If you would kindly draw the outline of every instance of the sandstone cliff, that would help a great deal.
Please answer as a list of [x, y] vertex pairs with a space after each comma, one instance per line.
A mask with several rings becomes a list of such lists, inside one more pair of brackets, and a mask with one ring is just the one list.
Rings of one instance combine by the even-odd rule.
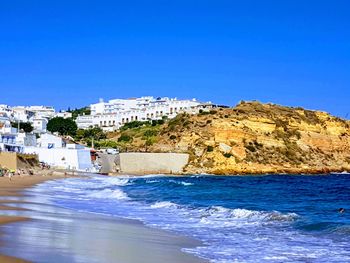
[[149, 129], [150, 137], [127, 131], [109, 136], [117, 140], [122, 135], [128, 134], [133, 138], [129, 142], [123, 143], [123, 147], [133, 151], [166, 152], [185, 152], [190, 153], [190, 161], [186, 168], [185, 173], [239, 174], [290, 173], [314, 173], [350, 170], [350, 123], [346, 121], [323, 112], [305, 110], [301, 108], [293, 108], [280, 106], [272, 104], [262, 104], [258, 102], [245, 102], [238, 105], [234, 108], [220, 108], [207, 112], [203, 112], [197, 115], [181, 114], [164, 124]]

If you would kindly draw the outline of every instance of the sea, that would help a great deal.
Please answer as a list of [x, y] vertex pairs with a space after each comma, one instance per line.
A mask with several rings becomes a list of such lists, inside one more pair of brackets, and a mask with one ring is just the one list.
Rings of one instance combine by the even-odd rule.
[[[275, 175], [253, 176], [222, 176], [198, 175], [177, 177], [173, 176], [151, 175], [140, 177], [127, 176], [123, 177], [90, 176], [86, 178], [73, 178], [46, 182], [37, 186], [31, 190], [58, 206], [74, 210], [142, 221], [147, 226], [167, 230], [185, 236], [200, 240], [202, 245], [194, 248], [183, 248], [183, 251], [216, 263], [223, 262], [350, 262], [350, 174], [332, 174], [330, 175]], [[338, 212], [340, 208], [346, 209], [343, 213]]]

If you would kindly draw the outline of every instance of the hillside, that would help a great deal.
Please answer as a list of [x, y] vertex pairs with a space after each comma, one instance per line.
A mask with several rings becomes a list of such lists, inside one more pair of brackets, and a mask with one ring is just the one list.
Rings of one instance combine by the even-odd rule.
[[225, 109], [221, 108], [193, 115], [182, 114], [164, 123], [138, 127], [124, 130], [120, 132], [109, 134], [109, 138], [115, 141], [122, 150], [133, 151], [164, 152], [186, 152], [190, 154], [190, 161], [184, 172], [189, 173], [237, 174], [288, 173], [313, 173], [350, 170], [350, 127], [349, 122], [330, 115], [324, 112], [305, 110], [301, 108], [293, 108], [270, 104], [262, 104], [258, 102], [242, 102], [234, 108]]

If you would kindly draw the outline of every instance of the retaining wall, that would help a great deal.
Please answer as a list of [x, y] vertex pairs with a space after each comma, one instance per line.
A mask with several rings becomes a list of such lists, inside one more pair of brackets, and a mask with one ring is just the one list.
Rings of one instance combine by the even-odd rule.
[[187, 164], [189, 160], [189, 155], [181, 153], [120, 153], [120, 170], [122, 173], [141, 174], [154, 174], [165, 173], [163, 174], [182, 173], [183, 169]]
[[7, 168], [13, 170], [17, 170], [18, 166], [17, 159], [17, 154], [13, 152], [1, 152], [0, 155], [0, 166], [4, 168]]

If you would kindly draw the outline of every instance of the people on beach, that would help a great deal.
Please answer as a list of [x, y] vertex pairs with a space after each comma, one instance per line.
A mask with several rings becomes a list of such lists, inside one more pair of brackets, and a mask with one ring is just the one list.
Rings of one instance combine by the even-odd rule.
[[12, 179], [12, 174], [13, 176], [12, 171], [8, 171], [8, 175], [10, 182]]

